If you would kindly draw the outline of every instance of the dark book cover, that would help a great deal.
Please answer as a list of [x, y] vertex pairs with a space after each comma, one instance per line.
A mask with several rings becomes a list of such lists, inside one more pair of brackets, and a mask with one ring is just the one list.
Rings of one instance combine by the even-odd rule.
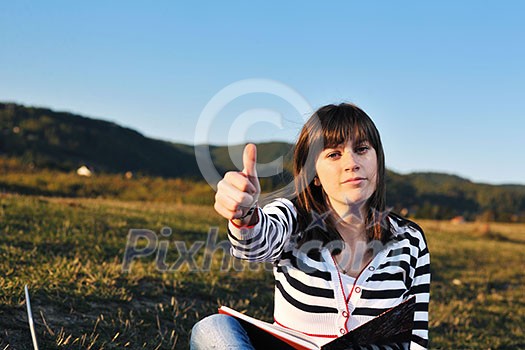
[[347, 334], [332, 341], [321, 347], [322, 350], [353, 349], [368, 345], [385, 345], [395, 343], [410, 342], [414, 322], [415, 300], [415, 296], [411, 298], [393, 308], [386, 311], [370, 321], [354, 329]]

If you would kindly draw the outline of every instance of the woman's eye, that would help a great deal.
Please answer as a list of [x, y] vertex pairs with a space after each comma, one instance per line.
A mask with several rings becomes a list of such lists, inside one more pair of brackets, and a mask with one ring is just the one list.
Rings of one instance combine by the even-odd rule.
[[327, 153], [327, 158], [332, 158], [330, 159], [338, 158], [336, 157], [340, 156], [340, 152], [332, 152], [328, 154]]
[[363, 154], [366, 153], [369, 149], [369, 147], [367, 146], [361, 146], [356, 148], [355, 152], [359, 154]]

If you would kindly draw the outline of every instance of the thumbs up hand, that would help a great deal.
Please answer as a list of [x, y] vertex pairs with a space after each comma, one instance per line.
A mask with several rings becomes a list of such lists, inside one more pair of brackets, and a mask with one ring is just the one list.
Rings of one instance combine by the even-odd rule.
[[242, 225], [251, 222], [252, 215], [245, 216], [253, 206], [255, 206], [261, 191], [256, 169], [257, 150], [255, 144], [247, 144], [244, 149], [243, 154], [243, 168], [242, 172], [227, 172], [224, 177], [218, 184], [214, 207], [219, 214], [229, 220], [235, 220], [235, 223]]

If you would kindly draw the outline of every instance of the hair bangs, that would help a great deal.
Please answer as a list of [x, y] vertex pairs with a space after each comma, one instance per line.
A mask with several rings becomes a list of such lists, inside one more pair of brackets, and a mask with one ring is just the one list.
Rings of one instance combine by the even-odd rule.
[[354, 111], [350, 111], [340, 108], [335, 108], [322, 125], [324, 144], [324, 148], [335, 148], [350, 141], [352, 142], [352, 146], [355, 147], [367, 142], [371, 142], [375, 137], [370, 133], [370, 129], [366, 118], [364, 118]]

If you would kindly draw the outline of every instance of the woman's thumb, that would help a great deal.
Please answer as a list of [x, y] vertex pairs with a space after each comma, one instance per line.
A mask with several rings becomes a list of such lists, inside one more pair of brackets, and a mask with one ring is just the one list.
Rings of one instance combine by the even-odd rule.
[[243, 170], [242, 172], [250, 178], [254, 178], [257, 179], [256, 165], [257, 157], [257, 150], [255, 145], [253, 144], [247, 144], [244, 149], [243, 154]]

